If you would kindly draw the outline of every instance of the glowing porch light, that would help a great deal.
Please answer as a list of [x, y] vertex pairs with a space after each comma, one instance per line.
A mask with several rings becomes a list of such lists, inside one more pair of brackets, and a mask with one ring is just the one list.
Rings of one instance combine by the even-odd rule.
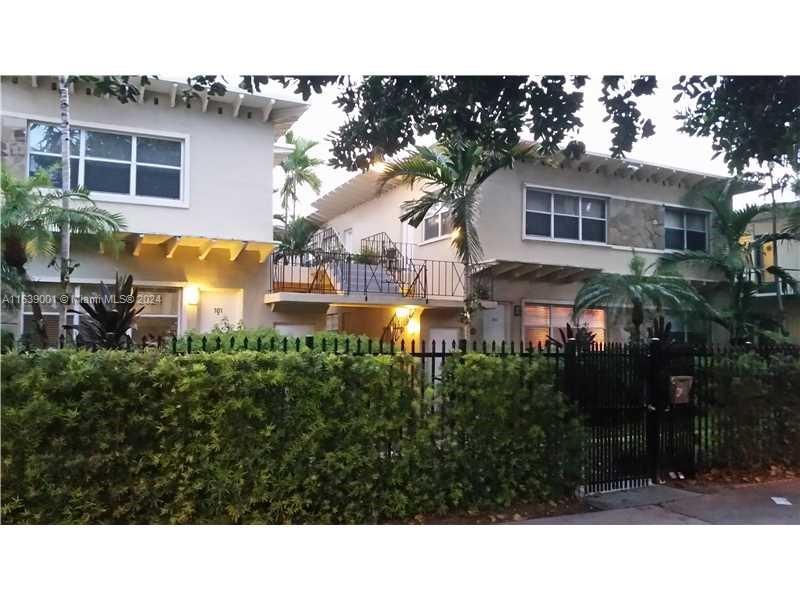
[[198, 286], [188, 286], [184, 288], [184, 297], [186, 304], [191, 305], [197, 305], [199, 302], [199, 297], [200, 291]]
[[406, 307], [397, 307], [395, 310], [395, 317], [398, 319], [404, 319], [408, 318], [410, 314], [410, 310]]
[[406, 329], [407, 333], [413, 336], [419, 334], [420, 330], [420, 323], [419, 318], [412, 318], [408, 323]]
[[459, 238], [461, 236], [461, 232], [460, 228], [457, 227], [452, 230], [451, 235], [451, 239], [455, 240]]

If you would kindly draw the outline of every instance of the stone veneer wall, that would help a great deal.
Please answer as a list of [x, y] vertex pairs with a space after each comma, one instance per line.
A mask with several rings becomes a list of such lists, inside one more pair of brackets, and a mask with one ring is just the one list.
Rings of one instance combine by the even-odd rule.
[[616, 199], [610, 201], [607, 227], [608, 231], [607, 239], [609, 244], [630, 247], [654, 249], [664, 249], [664, 206], [654, 204]]
[[17, 177], [24, 177], [27, 175], [26, 171], [27, 149], [27, 124], [25, 119], [7, 116], [3, 116], [0, 128], [0, 159], [4, 168], [5, 168], [13, 175]]

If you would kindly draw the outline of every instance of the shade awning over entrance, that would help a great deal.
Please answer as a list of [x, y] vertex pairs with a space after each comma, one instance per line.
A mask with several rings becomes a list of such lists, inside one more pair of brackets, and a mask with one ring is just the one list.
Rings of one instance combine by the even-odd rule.
[[257, 252], [259, 263], [264, 263], [275, 246], [275, 243], [229, 239], [223, 239], [189, 236], [173, 236], [165, 234], [145, 234], [129, 233], [122, 236], [126, 249], [134, 256], [139, 256], [144, 246], [157, 246], [161, 248], [166, 259], [171, 259], [179, 248], [188, 248], [197, 249], [197, 260], [205, 260], [212, 250], [227, 250], [229, 260], [233, 262], [239, 259], [244, 252]]
[[515, 280], [522, 280], [534, 282], [563, 283], [572, 283], [584, 280], [601, 270], [597, 269], [576, 266], [554, 265], [515, 261], [492, 261], [476, 267], [476, 272], [495, 279], [500, 278]]

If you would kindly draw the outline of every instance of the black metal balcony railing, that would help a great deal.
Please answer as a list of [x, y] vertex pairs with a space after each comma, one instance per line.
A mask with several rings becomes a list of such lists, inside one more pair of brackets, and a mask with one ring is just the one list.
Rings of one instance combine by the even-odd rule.
[[[362, 294], [367, 298], [371, 295], [380, 294], [412, 299], [447, 298], [463, 298], [465, 294], [465, 282], [463, 265], [452, 261], [416, 259], [395, 256], [391, 252], [386, 255], [356, 254], [337, 252], [314, 252], [300, 253], [275, 253], [269, 260], [269, 292], [284, 292], [330, 294]], [[481, 283], [482, 295], [487, 296], [486, 283]]]

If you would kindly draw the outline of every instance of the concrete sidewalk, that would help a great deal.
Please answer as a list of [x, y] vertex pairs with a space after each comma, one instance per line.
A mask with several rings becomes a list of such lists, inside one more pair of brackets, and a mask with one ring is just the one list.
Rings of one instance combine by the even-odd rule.
[[[634, 525], [649, 524], [800, 524], [800, 479], [767, 483], [711, 488], [701, 493], [660, 485], [587, 497], [585, 502], [596, 511], [579, 514], [530, 520], [522, 523], [540, 525], [575, 524], [606, 524], [611, 525], [630, 524]], [[777, 504], [772, 497], [787, 500], [789, 505]]]

